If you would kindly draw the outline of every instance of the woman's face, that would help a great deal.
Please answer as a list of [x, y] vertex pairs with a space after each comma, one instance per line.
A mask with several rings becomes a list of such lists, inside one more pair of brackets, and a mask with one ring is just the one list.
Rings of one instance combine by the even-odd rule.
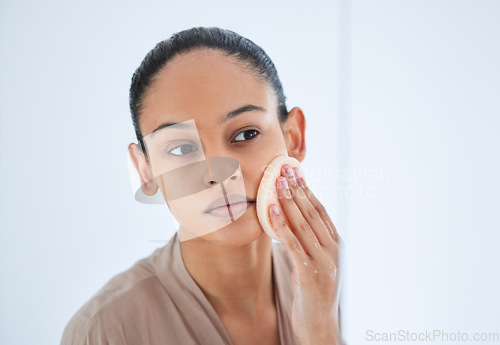
[[[170, 210], [180, 224], [179, 233], [191, 234], [196, 231], [196, 236], [184, 237], [196, 241], [210, 241], [227, 246], [237, 246], [251, 242], [264, 234], [257, 217], [255, 202], [259, 185], [266, 166], [278, 155], [287, 154], [302, 161], [305, 150], [303, 139], [305, 124], [300, 109], [294, 108], [286, 124], [280, 125], [277, 112], [277, 98], [269, 85], [256, 77], [254, 73], [233, 57], [229, 57], [216, 50], [198, 49], [175, 57], [158, 74], [145, 95], [140, 120], [140, 128], [145, 139], [155, 136], [149, 134], [161, 132], [155, 130], [166, 123], [176, 123], [195, 124], [195, 129], [186, 130], [182, 135], [190, 140], [191, 146], [170, 146], [170, 153], [176, 153], [175, 159], [192, 159], [192, 163], [198, 161], [198, 167], [206, 166], [206, 160], [210, 157], [223, 157], [218, 162], [229, 167], [231, 178], [226, 181], [224, 193], [245, 194], [249, 202], [243, 212], [233, 209], [234, 217], [230, 218], [205, 212], [211, 202], [222, 195], [220, 187], [197, 188], [197, 184], [204, 185], [203, 174], [193, 174], [188, 178], [187, 170], [177, 169], [178, 173], [175, 179], [190, 179], [191, 188], [198, 193], [184, 193], [184, 197], [167, 199], [169, 195], [180, 194], [186, 191], [171, 190], [180, 184], [166, 182], [155, 177], [156, 184], [163, 192]], [[235, 116], [225, 117], [228, 113], [245, 106], [250, 106]], [[161, 170], [158, 158], [150, 157], [151, 166]], [[160, 135], [157, 147], [162, 148], [167, 147]], [[217, 169], [215, 161], [208, 168], [213, 175]], [[193, 150], [193, 146], [200, 146], [198, 151]], [[175, 134], [164, 137], [175, 138]], [[154, 151], [148, 147], [148, 152]], [[146, 139], [146, 146], [150, 145]]]

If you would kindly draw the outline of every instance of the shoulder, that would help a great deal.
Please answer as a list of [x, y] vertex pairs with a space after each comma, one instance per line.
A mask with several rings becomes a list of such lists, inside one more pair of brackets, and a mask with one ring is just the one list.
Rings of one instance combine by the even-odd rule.
[[163, 247], [155, 249], [152, 254], [135, 262], [130, 268], [115, 275], [88, 300], [72, 317], [64, 329], [61, 345], [98, 344], [108, 344], [112, 338], [114, 343], [121, 343], [119, 339], [124, 333], [120, 334], [120, 328], [125, 327], [149, 307], [148, 302], [167, 296], [164, 291], [156, 272], [156, 261]]

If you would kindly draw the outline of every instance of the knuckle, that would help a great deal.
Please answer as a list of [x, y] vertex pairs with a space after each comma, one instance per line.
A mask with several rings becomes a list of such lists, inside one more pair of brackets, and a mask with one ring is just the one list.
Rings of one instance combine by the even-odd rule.
[[327, 214], [326, 209], [323, 204], [320, 203], [317, 208], [317, 211], [319, 215], [325, 215]]
[[309, 208], [306, 212], [306, 216], [309, 218], [316, 218], [320, 216], [320, 214], [317, 210], [313, 208]]
[[277, 226], [281, 229], [284, 230], [287, 226], [286, 222], [282, 219], [278, 220]]
[[306, 232], [306, 233], [310, 231], [310, 228], [307, 222], [303, 221], [299, 223], [299, 230], [302, 232]]
[[303, 189], [299, 188], [297, 188], [296, 192], [295, 192], [297, 196], [299, 196], [301, 198], [307, 199], [307, 195], [305, 191]]

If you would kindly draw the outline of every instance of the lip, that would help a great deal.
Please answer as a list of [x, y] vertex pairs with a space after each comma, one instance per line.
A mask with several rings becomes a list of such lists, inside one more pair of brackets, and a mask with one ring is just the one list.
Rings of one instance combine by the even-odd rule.
[[[244, 195], [238, 194], [230, 194], [225, 197], [223, 196], [217, 198], [211, 202], [205, 210], [204, 213], [209, 213], [213, 210], [220, 207], [227, 207], [227, 206], [236, 204], [241, 203], [254, 203], [255, 201], [251, 199]], [[226, 197], [227, 199], [229, 201], [226, 201]]]

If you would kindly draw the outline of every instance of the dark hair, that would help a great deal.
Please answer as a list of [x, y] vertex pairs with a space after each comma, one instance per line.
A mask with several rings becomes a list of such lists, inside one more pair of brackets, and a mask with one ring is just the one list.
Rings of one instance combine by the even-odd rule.
[[263, 49], [250, 40], [232, 31], [214, 27], [197, 27], [175, 33], [169, 38], [158, 43], [145, 57], [133, 75], [129, 95], [130, 108], [137, 139], [141, 143], [143, 137], [139, 125], [139, 119], [145, 93], [159, 71], [175, 56], [199, 48], [206, 48], [217, 49], [229, 56], [233, 56], [249, 66], [262, 80], [269, 83], [273, 88], [278, 99], [278, 116], [280, 123], [284, 122], [288, 116], [286, 105], [286, 99], [280, 79], [273, 63]]

